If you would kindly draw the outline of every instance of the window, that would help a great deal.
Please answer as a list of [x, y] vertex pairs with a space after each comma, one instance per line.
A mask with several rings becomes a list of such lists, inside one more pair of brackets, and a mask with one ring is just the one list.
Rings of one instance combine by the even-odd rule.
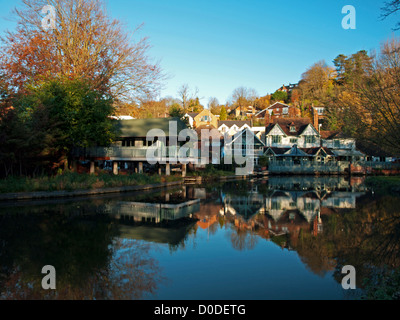
[[272, 143], [276, 144], [281, 143], [281, 136], [272, 136]]
[[271, 202], [271, 209], [274, 210], [280, 210], [280, 203], [276, 201], [272, 201], [274, 202]]
[[306, 143], [315, 143], [315, 136], [304, 136], [305, 142]]
[[288, 108], [283, 108], [283, 114], [288, 114]]
[[203, 116], [201, 119], [202, 122], [209, 122], [210, 121], [210, 117], [206, 115], [207, 116]]
[[293, 132], [291, 133], [296, 132], [296, 127], [294, 126], [290, 126], [290, 132]]
[[291, 141], [289, 142], [294, 144], [298, 142], [298, 139], [296, 138], [292, 138], [289, 140]]
[[334, 147], [336, 148], [340, 148], [340, 140], [334, 140]]
[[142, 140], [136, 140], [135, 143], [135, 147], [143, 147], [143, 145], [144, 145]]

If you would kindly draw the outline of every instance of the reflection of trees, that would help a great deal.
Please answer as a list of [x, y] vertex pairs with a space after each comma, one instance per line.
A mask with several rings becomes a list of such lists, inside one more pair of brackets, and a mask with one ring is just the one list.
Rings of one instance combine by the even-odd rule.
[[252, 232], [241, 228], [235, 228], [235, 230], [230, 234], [230, 238], [233, 248], [240, 251], [245, 250], [250, 250], [254, 249], [254, 248], [258, 242], [258, 236]]
[[331, 269], [336, 264], [334, 276], [340, 283], [343, 276], [341, 270], [343, 265], [353, 265], [357, 271], [357, 286], [362, 287], [364, 279], [372, 276], [373, 271], [388, 265], [392, 269], [400, 267], [400, 210], [398, 198], [388, 196], [371, 203], [366, 203], [359, 206], [356, 210], [346, 211], [323, 218], [324, 232], [316, 238], [309, 234], [301, 233], [296, 249], [302, 259], [314, 273], [320, 274]]
[[324, 239], [312, 237], [310, 234], [305, 234], [302, 229], [299, 235], [299, 239], [297, 243], [296, 249], [302, 261], [307, 267], [311, 271], [316, 274], [322, 276], [328, 271], [333, 270], [336, 264], [333, 258], [333, 254], [331, 246]]
[[[154, 292], [160, 279], [159, 270], [155, 261], [149, 257], [149, 247], [139, 242], [125, 243], [112, 241], [119, 234], [116, 226], [108, 216], [87, 216], [67, 214], [60, 214], [57, 210], [39, 214], [1, 216], [0, 229], [0, 266], [0, 299], [7, 299], [118, 299], [139, 298], [148, 292]], [[41, 288], [41, 281], [44, 276], [41, 271], [44, 265], [53, 265], [56, 270], [56, 280], [57, 290], [46, 291]], [[113, 260], [115, 256], [119, 256], [117, 260]]]

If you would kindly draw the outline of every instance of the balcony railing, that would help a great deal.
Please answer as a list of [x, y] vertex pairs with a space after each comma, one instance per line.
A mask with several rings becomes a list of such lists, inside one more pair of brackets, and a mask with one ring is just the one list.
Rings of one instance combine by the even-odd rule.
[[[157, 158], [159, 157], [166, 158], [177, 158], [178, 156], [182, 157], [182, 154], [179, 154], [180, 147], [174, 146], [170, 146], [168, 147], [102, 147], [80, 148], [75, 148], [73, 151], [73, 156], [91, 158], [110, 158], [133, 159], [146, 159], [148, 154]], [[189, 157], [190, 156], [189, 149], [185, 155]]]

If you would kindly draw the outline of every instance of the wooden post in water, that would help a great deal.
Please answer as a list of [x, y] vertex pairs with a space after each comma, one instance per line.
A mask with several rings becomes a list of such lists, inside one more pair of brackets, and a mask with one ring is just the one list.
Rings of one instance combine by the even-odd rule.
[[92, 159], [90, 162], [90, 174], [94, 174], [95, 172], [95, 163]]
[[139, 162], [139, 173], [143, 173], [143, 162]]
[[117, 161], [113, 161], [113, 173], [114, 175], [118, 175], [118, 163]]
[[182, 164], [182, 177], [186, 177], [187, 169], [187, 165], [186, 164]]

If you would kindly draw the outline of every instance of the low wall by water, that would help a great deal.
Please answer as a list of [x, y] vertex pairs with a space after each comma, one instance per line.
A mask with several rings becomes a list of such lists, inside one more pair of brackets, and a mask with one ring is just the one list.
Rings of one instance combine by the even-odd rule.
[[54, 198], [76, 197], [83, 196], [104, 194], [115, 193], [120, 193], [136, 191], [142, 191], [173, 186], [179, 185], [183, 184], [183, 181], [176, 181], [174, 182], [170, 182], [158, 184], [149, 185], [133, 186], [120, 187], [110, 188], [97, 189], [85, 190], [65, 191], [43, 192], [34, 192], [12, 193], [0, 194], [0, 201], [17, 200], [41, 199]]

